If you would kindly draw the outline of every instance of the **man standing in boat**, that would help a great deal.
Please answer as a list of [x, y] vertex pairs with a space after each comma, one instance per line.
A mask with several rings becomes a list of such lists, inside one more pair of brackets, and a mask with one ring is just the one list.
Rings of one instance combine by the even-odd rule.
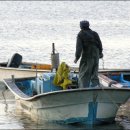
[[78, 80], [79, 86], [80, 88], [89, 87], [95, 87], [99, 86], [98, 70], [99, 66], [99, 58], [102, 58], [103, 56], [102, 49], [103, 51], [102, 44], [102, 43], [99, 36], [97, 32], [93, 31], [89, 28], [89, 22], [87, 21], [81, 21], [80, 24], [81, 31], [78, 33], [77, 38], [76, 48], [74, 64], [75, 62], [76, 64], [80, 57], [81, 57], [79, 68], [79, 82]]

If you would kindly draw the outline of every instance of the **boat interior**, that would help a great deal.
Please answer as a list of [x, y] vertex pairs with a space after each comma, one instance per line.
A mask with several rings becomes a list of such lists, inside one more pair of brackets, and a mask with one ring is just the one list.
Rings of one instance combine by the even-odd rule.
[[111, 80], [111, 83], [116, 84], [117, 84], [117, 83], [122, 85], [124, 87], [129, 87], [130, 89], [130, 72], [109, 72], [102, 74], [101, 78], [102, 77], [104, 77], [102, 76], [106, 77]]
[[[15, 79], [15, 83], [18, 88], [25, 94], [29, 96], [33, 96], [39, 94], [46, 93], [54, 91], [58, 91], [63, 90], [63, 87], [54, 85], [53, 82], [55, 74], [51, 72], [45, 72], [47, 73], [43, 73], [43, 75], [38, 75], [37, 77], [33, 77], [20, 79]], [[71, 78], [72, 82], [72, 84], [70, 85], [68, 85], [67, 89], [73, 89], [78, 88], [78, 81], [77, 76], [78, 78], [77, 74], [78, 75], [77, 73], [73, 73], [73, 77]]]
[[[57, 86], [53, 84], [54, 76], [55, 76], [54, 73], [50, 72], [45, 72], [47, 73], [43, 73], [43, 75], [39, 75], [36, 77], [31, 78], [15, 79], [15, 83], [18, 88], [25, 94], [29, 96], [33, 96], [39, 94], [46, 93], [54, 91], [59, 91], [63, 90], [63, 88], [59, 86]], [[110, 85], [114, 84], [114, 87], [120, 88], [130, 88], [130, 73], [123, 73], [123, 72], [121, 73], [117, 72], [119, 73], [112, 72], [114, 73], [109, 73], [99, 74], [99, 79], [103, 79], [102, 80], [109, 83], [108, 84], [106, 87], [113, 87]], [[73, 85], [68, 86], [67, 90], [68, 89], [74, 89], [78, 88], [78, 73], [73, 73], [73, 78], [72, 76], [73, 84]], [[119, 86], [120, 83], [120, 87]], [[102, 86], [102, 83], [101, 84]]]

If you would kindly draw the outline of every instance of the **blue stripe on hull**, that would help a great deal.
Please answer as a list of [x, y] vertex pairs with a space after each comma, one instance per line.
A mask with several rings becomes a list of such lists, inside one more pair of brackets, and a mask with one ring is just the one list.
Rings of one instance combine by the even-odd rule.
[[96, 102], [90, 102], [89, 104], [89, 108], [88, 119], [87, 120], [88, 124], [94, 124], [92, 123], [96, 121], [97, 107], [98, 103]]

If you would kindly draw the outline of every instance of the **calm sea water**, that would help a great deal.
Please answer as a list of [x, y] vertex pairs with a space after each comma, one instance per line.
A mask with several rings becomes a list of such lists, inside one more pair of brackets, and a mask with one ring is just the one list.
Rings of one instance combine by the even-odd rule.
[[[90, 28], [98, 32], [101, 38], [103, 45], [104, 61], [104, 68], [130, 68], [130, 61], [129, 63], [130, 55], [130, 2], [128, 1], [0, 1], [0, 55], [0, 62], [4, 62], [8, 60], [14, 53], [19, 52], [23, 57], [23, 61], [37, 62], [44, 63], [51, 63], [50, 59], [50, 55], [52, 50], [52, 43], [55, 43], [56, 49], [60, 54], [60, 62], [65, 61], [68, 65], [75, 66], [79, 66], [79, 61], [76, 65], [73, 63], [75, 52], [75, 46], [77, 33], [80, 31], [79, 26], [79, 21], [86, 19], [90, 21]], [[0, 124], [1, 129], [17, 128], [15, 129], [34, 128], [63, 128], [68, 129], [75, 128], [83, 128], [85, 129], [89, 127], [79, 125], [73, 126], [68, 126], [52, 124], [46, 124], [38, 125], [33, 122], [29, 119], [19, 115], [12, 114], [14, 109], [14, 103], [10, 104], [10, 108], [8, 113], [4, 113], [4, 104], [1, 103]], [[102, 128], [107, 129], [120, 127], [120, 125], [115, 124], [111, 125], [107, 125], [99, 127], [98, 128]], [[103, 61], [100, 59], [100, 68], [103, 68]], [[130, 123], [127, 119], [127, 124], [125, 121], [125, 126], [129, 127]], [[98, 129], [96, 128], [91, 129]]]

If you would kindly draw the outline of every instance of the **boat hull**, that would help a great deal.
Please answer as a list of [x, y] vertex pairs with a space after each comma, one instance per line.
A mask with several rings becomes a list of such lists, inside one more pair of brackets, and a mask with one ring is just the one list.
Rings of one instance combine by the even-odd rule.
[[[111, 89], [101, 90], [102, 89], [88, 90], [83, 89], [81, 90], [73, 91], [71, 92], [67, 91], [55, 93], [49, 93], [43, 96], [38, 97], [35, 99], [27, 101], [17, 98], [16, 102], [17, 104], [17, 109], [18, 109], [22, 108], [26, 113], [30, 114], [32, 119], [39, 122], [46, 121], [56, 122], [69, 124], [78, 122], [92, 125], [96, 124], [109, 123], [113, 122], [115, 119], [116, 114], [121, 104], [126, 102], [130, 95], [130, 92], [126, 91], [119, 91]], [[119, 95], [123, 95], [122, 97]], [[118, 99], [116, 98], [119, 97]]]

